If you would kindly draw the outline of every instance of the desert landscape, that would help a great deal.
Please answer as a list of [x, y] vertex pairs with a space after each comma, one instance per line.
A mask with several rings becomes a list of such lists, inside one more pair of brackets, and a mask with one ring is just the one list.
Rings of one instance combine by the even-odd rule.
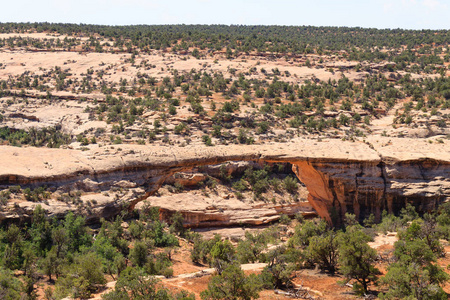
[[447, 299], [449, 291], [450, 188], [450, 33], [446, 30], [378, 30], [342, 27], [181, 25], [151, 26], [115, 26], [33, 23], [1, 23], [0, 28], [0, 299], [347, 299]]

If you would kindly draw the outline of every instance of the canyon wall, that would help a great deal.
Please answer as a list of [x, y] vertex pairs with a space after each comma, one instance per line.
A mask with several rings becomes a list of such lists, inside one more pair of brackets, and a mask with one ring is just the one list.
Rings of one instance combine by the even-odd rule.
[[[296, 139], [286, 143], [271, 143], [263, 145], [240, 145], [207, 147], [203, 145], [178, 147], [123, 145], [96, 147], [86, 151], [65, 149], [23, 148], [0, 146], [0, 187], [5, 188], [12, 185], [35, 186], [47, 185], [51, 191], [68, 192], [75, 189], [85, 192], [81, 199], [92, 201], [88, 208], [52, 200], [42, 205], [58, 217], [70, 209], [86, 215], [88, 219], [94, 221], [101, 217], [111, 217], [125, 208], [132, 209], [140, 202], [154, 194], [168, 177], [178, 172], [204, 165], [214, 165], [229, 161], [284, 162], [292, 164], [294, 172], [306, 186], [309, 192], [308, 200], [320, 216], [331, 222], [340, 222], [345, 212], [354, 213], [360, 220], [372, 213], [379, 218], [383, 209], [396, 213], [409, 202], [423, 212], [435, 209], [437, 204], [450, 199], [450, 144], [447, 139], [440, 143], [430, 143], [425, 140], [376, 137], [362, 141], [321, 140]], [[14, 203], [15, 209], [5, 206], [0, 209], [0, 219], [25, 219], [36, 203]]]

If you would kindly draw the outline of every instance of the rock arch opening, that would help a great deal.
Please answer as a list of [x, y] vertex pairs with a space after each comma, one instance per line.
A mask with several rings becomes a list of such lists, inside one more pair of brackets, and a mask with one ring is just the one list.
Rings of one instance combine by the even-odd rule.
[[434, 210], [440, 202], [450, 200], [450, 158], [447, 145], [413, 142], [404, 147], [404, 141], [378, 137], [369, 143], [355, 142], [346, 142], [335, 140], [319, 141], [308, 139], [300, 139], [287, 143], [271, 143], [265, 145], [227, 146], [206, 147], [195, 145], [184, 147], [168, 147], [123, 145], [119, 148], [107, 146], [86, 151], [59, 149], [22, 148], [2, 146], [2, 167], [0, 171], [0, 185], [4, 190], [14, 185], [33, 188], [46, 185], [52, 193], [68, 194], [72, 189], [84, 192], [76, 203], [51, 199], [36, 202], [24, 201], [24, 194], [17, 196], [17, 201], [6, 206], [0, 213], [0, 220], [11, 219], [17, 220], [30, 219], [35, 205], [40, 204], [48, 211], [50, 216], [62, 216], [69, 211], [75, 211], [86, 216], [89, 223], [116, 215], [126, 207], [133, 209], [136, 205], [154, 194], [171, 175], [205, 165], [219, 165], [228, 161], [279, 163], [291, 163], [293, 171], [308, 190], [308, 201], [321, 217], [325, 218], [331, 223], [344, 216], [345, 212], [353, 212], [360, 220], [372, 213], [379, 219], [383, 210], [395, 213], [409, 202], [423, 212]]
[[167, 178], [155, 194], [151, 195], [143, 202], [137, 203], [136, 208], [142, 208], [146, 205], [159, 206], [162, 219], [169, 220], [174, 212], [181, 212], [188, 227], [222, 227], [244, 225], [254, 226], [267, 224], [276, 221], [284, 214], [292, 217], [297, 214], [301, 214], [306, 217], [318, 215], [308, 201], [308, 192], [306, 187], [296, 176], [290, 163], [286, 162], [266, 162], [261, 161], [228, 161], [217, 164], [198, 166], [175, 173]]

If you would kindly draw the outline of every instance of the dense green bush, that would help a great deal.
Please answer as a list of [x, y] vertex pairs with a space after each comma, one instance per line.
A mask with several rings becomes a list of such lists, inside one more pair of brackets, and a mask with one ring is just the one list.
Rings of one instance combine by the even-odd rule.
[[245, 275], [238, 264], [229, 264], [221, 274], [212, 277], [208, 284], [208, 289], [201, 293], [201, 298], [204, 299], [255, 299], [259, 298], [259, 292], [262, 286], [261, 281], [257, 276], [253, 274], [248, 276]]
[[62, 144], [63, 145], [67, 144], [71, 142], [71, 138], [69, 135], [62, 133], [61, 129], [53, 128], [46, 128], [40, 129], [32, 128], [27, 131], [21, 129], [17, 130], [9, 127], [0, 127], [0, 141], [6, 141], [10, 144], [14, 146], [29, 145], [39, 147], [59, 148]]
[[400, 239], [395, 244], [394, 256], [396, 257], [396, 261], [388, 267], [388, 271], [386, 275], [381, 281], [390, 289], [383, 295], [382, 299], [389, 299], [395, 297], [413, 297], [419, 299], [444, 299], [448, 297], [441, 287], [450, 278], [441, 267], [436, 264], [436, 255], [433, 249], [439, 242], [436, 236], [432, 238], [423, 235], [424, 227], [428, 227], [418, 221], [414, 221], [400, 236]]

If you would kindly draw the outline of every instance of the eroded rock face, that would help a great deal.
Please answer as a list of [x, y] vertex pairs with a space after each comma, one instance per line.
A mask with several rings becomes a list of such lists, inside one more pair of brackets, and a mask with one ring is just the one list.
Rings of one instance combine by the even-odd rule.
[[235, 198], [232, 194], [225, 198], [215, 195], [206, 196], [198, 194], [196, 195], [186, 193], [160, 197], [151, 196], [145, 201], [138, 203], [136, 208], [140, 209], [148, 205], [160, 207], [160, 217], [164, 220], [170, 220], [171, 216], [177, 211], [181, 213], [185, 221], [185, 226], [190, 227], [222, 227], [244, 225], [258, 226], [270, 223], [279, 219], [281, 214], [293, 216], [297, 213], [301, 213], [306, 216], [311, 215], [316, 215], [309, 202], [298, 202], [286, 204], [256, 203], [245, 203]]
[[383, 172], [379, 162], [350, 162], [346, 163], [342, 162], [309, 162], [305, 161], [297, 163], [293, 167], [293, 171], [308, 188], [310, 193], [308, 199], [319, 215], [323, 216], [330, 222], [336, 222], [347, 212], [353, 213], [361, 219], [373, 213], [378, 219], [381, 215], [381, 211], [387, 208], [383, 202], [385, 194], [385, 182], [383, 178]]
[[[36, 186], [45, 184], [55, 191], [77, 189], [83, 190], [93, 197], [111, 190], [119, 190], [106, 204], [109, 208], [105, 210], [81, 211], [92, 220], [113, 215], [125, 207], [132, 210], [135, 205], [155, 193], [167, 178], [178, 172], [191, 170], [195, 167], [220, 164], [228, 161], [261, 162], [287, 162], [293, 164], [293, 171], [306, 186], [309, 192], [308, 200], [320, 215], [330, 221], [339, 222], [346, 211], [354, 213], [361, 219], [372, 213], [379, 217], [382, 210], [397, 211], [408, 202], [414, 204], [420, 211], [428, 211], [434, 209], [438, 203], [450, 199], [450, 143], [446, 140], [439, 144], [417, 139], [398, 139], [379, 137], [373, 137], [364, 142], [346, 142], [339, 140], [331, 140], [317, 141], [305, 139], [297, 139], [287, 143], [271, 143], [266, 145], [205, 147], [201, 146], [175, 147], [154, 147], [134, 145], [121, 145], [120, 149], [109, 146], [93, 148], [87, 151], [59, 149], [0, 147], [0, 186], [5, 187], [11, 185]], [[202, 222], [201, 217], [191, 217], [191, 224]], [[256, 208], [248, 208], [250, 212]]]
[[[408, 203], [413, 204], [421, 212], [433, 211], [442, 202], [450, 199], [450, 173], [449, 152], [445, 146], [439, 147], [428, 145], [423, 141], [398, 139], [388, 145], [383, 145], [379, 148], [375, 148], [380, 156], [379, 160], [368, 159], [364, 161], [343, 162], [303, 161], [293, 165], [293, 171], [308, 188], [309, 192], [309, 201], [318, 213], [330, 222], [341, 222], [346, 212], [354, 213], [361, 221], [372, 213], [379, 220], [383, 210], [393, 213], [397, 212]], [[432, 150], [440, 149], [436, 152]]]
[[391, 211], [398, 211], [407, 202], [412, 204], [421, 211], [430, 211], [436, 208], [438, 204], [449, 199], [450, 191], [450, 165], [431, 159], [425, 159], [418, 161], [409, 161], [401, 162], [391, 165], [385, 165], [383, 170], [386, 181], [386, 204]]

